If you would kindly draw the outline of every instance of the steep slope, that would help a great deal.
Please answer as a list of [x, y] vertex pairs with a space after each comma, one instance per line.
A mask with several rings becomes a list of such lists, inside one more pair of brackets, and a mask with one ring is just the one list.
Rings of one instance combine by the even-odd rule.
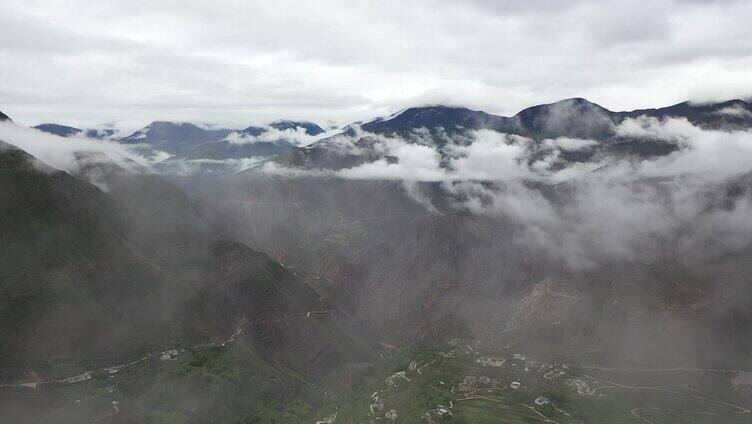
[[[576, 216], [576, 227], [538, 235], [540, 222], [514, 219], [516, 198], [478, 214], [479, 204], [493, 202], [494, 193], [504, 193], [505, 182], [416, 183], [384, 180], [357, 180], [301, 174], [287, 176], [248, 171], [227, 180], [202, 197], [208, 216], [221, 230], [259, 247], [286, 263], [311, 272], [310, 279], [353, 312], [355, 322], [376, 339], [392, 345], [441, 342], [458, 336], [488, 340], [504, 334], [503, 343], [547, 355], [587, 352], [591, 361], [633, 363], [747, 365], [752, 346], [748, 341], [752, 297], [744, 294], [752, 250], [748, 236], [739, 236], [737, 249], [730, 253], [707, 226], [724, 216], [743, 213], [749, 200], [749, 175], [742, 176], [720, 186], [713, 184], [696, 189], [703, 212], [662, 233], [637, 239], [635, 250], [623, 256], [600, 255], [600, 248], [595, 249], [593, 260], [581, 268], [568, 266], [562, 258], [579, 253], [580, 245], [557, 244], [553, 238], [567, 237], [570, 231], [580, 237], [604, 219], [607, 232], [617, 229], [610, 216]], [[530, 183], [528, 196], [548, 200], [534, 203], [549, 220], [551, 213], [576, 211], [578, 193], [599, 181], [597, 172], [590, 179], [557, 184]], [[630, 184], [629, 192], [639, 197], [651, 192], [657, 205], [669, 201], [674, 180], [644, 179]], [[460, 189], [462, 185], [473, 186], [485, 196], [463, 204], [472, 191]], [[597, 243], [613, 243], [612, 235], [585, 234]], [[526, 216], [540, 212], [530, 207], [518, 212]], [[603, 206], [592, 200], [584, 208]]]
[[6, 115], [4, 113], [0, 111], [0, 121], [11, 121], [11, 119]]
[[3, 370], [25, 370], [54, 371], [61, 361], [84, 363], [97, 360], [126, 358], [170, 340], [197, 340], [228, 332], [233, 320], [222, 311], [177, 319], [196, 295], [199, 274], [186, 263], [161, 261], [158, 257], [190, 242], [199, 244], [206, 239], [201, 236], [200, 219], [173, 197], [175, 191], [154, 180], [138, 182], [140, 178], [114, 174], [109, 179], [111, 195], [86, 182], [45, 166], [20, 150], [5, 145], [2, 155], [2, 247], [3, 303], [2, 338], [14, 342], [3, 344], [2, 356]]
[[235, 242], [221, 241], [214, 244], [213, 248], [220, 272], [219, 279], [237, 308], [249, 322], [251, 339], [258, 341], [267, 354], [301, 373], [317, 376], [323, 375], [341, 364], [373, 359], [370, 347], [346, 330], [347, 322], [338, 320], [344, 317], [335, 305], [310, 287], [302, 284], [295, 274], [266, 255]]
[[[0, 237], [3, 241], [0, 254], [0, 288], [2, 293], [0, 334], [5, 341], [0, 349], [3, 379], [20, 377], [32, 370], [42, 375], [59, 375], [64, 364], [74, 364], [73, 369], [93, 363], [108, 363], [174, 345], [212, 341], [228, 335], [242, 319], [251, 321], [245, 334], [266, 357], [288, 359], [288, 366], [302, 373], [320, 375], [347, 360], [369, 357], [367, 345], [355, 349], [348, 331], [337, 323], [340, 312], [267, 256], [240, 245], [226, 242], [212, 243], [204, 223], [183, 193], [156, 176], [132, 174], [89, 155], [81, 177], [96, 171], [106, 184], [108, 193], [84, 181], [45, 165], [19, 149], [3, 143], [0, 155]], [[279, 319], [287, 337], [272, 340], [258, 335], [268, 331], [278, 335], [280, 329], [263, 330], [272, 325]], [[321, 316], [305, 316], [310, 311], [327, 311]], [[276, 305], [258, 311], [256, 305]]]

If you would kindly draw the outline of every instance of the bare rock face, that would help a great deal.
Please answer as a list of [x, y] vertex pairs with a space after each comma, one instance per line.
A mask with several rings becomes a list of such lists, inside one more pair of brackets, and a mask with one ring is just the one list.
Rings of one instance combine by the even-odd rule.
[[567, 318], [569, 314], [576, 306], [581, 299], [575, 296], [570, 295], [560, 291], [560, 287], [551, 279], [545, 279], [534, 285], [528, 294], [523, 297], [518, 303], [515, 310], [512, 315], [507, 324], [507, 328], [511, 329], [532, 326], [554, 326], [558, 325]]

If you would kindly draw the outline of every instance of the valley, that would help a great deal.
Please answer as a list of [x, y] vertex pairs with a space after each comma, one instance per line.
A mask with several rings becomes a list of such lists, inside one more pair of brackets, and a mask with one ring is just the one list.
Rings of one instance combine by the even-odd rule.
[[[749, 172], [744, 166], [711, 179], [695, 174], [654, 175], [645, 169], [696, 155], [680, 143], [704, 137], [730, 145], [746, 138], [750, 124], [742, 116], [718, 118], [717, 110], [750, 107], [742, 100], [702, 106], [678, 105], [642, 114], [610, 111], [580, 98], [532, 107], [508, 118], [462, 108], [442, 107], [410, 108], [394, 116], [330, 134], [303, 121], [233, 130], [157, 121], [125, 140], [100, 140], [157, 163], [142, 165], [109, 152], [76, 150], [81, 134], [44, 135], [70, 149], [71, 162], [54, 168], [13, 143], [35, 149], [22, 135], [59, 127], [25, 130], [10, 122], [0, 149], [0, 250], [0, 313], [4, 317], [0, 329], [9, 342], [0, 349], [0, 423], [223, 423], [490, 423], [494, 422], [599, 423], [744, 423], [750, 419], [750, 300], [746, 288], [752, 245], [748, 236]], [[275, 146], [243, 170], [227, 167], [174, 168], [182, 160], [248, 159], [270, 145]], [[624, 125], [674, 125], [678, 118], [691, 134], [624, 135]], [[278, 137], [310, 131], [322, 137], [306, 147]], [[601, 124], [583, 129], [572, 124], [596, 118]], [[503, 149], [515, 154], [513, 162], [493, 156]], [[561, 124], [556, 117], [565, 111], [570, 121]], [[168, 151], [178, 159], [159, 159]]]
[[752, 71], [752, 0], [541, 0], [195, 1], [1, 0], [0, 5], [0, 424], [752, 424]]
[[[300, 390], [289, 394], [286, 406], [255, 403], [256, 414], [244, 417], [212, 415], [210, 422], [229, 423], [275, 422], [280, 423], [308, 422], [321, 424], [394, 422], [399, 423], [494, 423], [498, 422], [523, 423], [543, 422], [564, 424], [594, 422], [634, 423], [636, 419], [649, 423], [673, 422], [690, 423], [747, 423], [752, 413], [731, 385], [735, 378], [748, 371], [691, 369], [620, 369], [535, 360], [505, 347], [486, 346], [480, 341], [456, 339], [441, 349], [392, 349], [382, 352], [382, 359], [371, 365], [360, 381], [347, 390], [337, 386], [309, 385], [302, 377], [266, 370], [267, 380], [262, 384], [299, 384]], [[237, 332], [220, 342], [176, 349], [174, 355], [166, 358], [157, 352], [130, 363], [87, 372], [85, 378], [71, 378], [30, 386], [24, 382], [3, 390], [14, 390], [18, 402], [30, 402], [30, 398], [53, 403], [55, 416], [95, 423], [103, 422], [117, 415], [127, 422], [134, 420], [151, 423], [197, 423], [180, 410], [189, 406], [176, 404], [177, 409], [144, 410], [137, 402], [140, 386], [152, 384], [164, 403], [192, 380], [203, 381], [210, 393], [228, 384], [238, 390], [250, 381], [238, 367], [250, 359], [245, 341], [233, 339], [242, 333], [240, 325]], [[229, 398], [210, 397], [215, 415], [243, 398], [236, 394]], [[43, 416], [38, 422], [47, 422]]]

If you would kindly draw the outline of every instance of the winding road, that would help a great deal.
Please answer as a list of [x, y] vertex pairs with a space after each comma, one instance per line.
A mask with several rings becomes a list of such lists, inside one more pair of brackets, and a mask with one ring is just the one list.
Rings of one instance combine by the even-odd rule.
[[113, 412], [112, 412], [108, 414], [97, 418], [92, 421], [92, 424], [94, 424], [113, 416], [119, 413], [120, 411], [117, 401], [113, 401], [112, 404], [113, 408]]
[[[593, 395], [600, 389], [613, 388], [618, 388], [630, 390], [644, 390], [657, 391], [677, 395], [690, 397], [701, 401], [733, 408], [738, 410], [737, 414], [748, 414], [752, 413], [750, 410], [735, 404], [707, 398], [695, 394], [675, 391], [667, 389], [655, 387], [635, 386], [627, 386], [607, 380], [586, 375], [582, 375], [585, 377], [595, 381], [599, 381], [608, 384], [608, 386], [602, 386], [595, 389]], [[630, 411], [631, 415], [649, 424], [654, 424], [653, 422], [640, 415], [638, 411], [647, 410], [651, 410], [675, 413], [688, 413], [710, 415], [716, 416], [721, 414], [707, 411], [678, 411], [659, 408], [649, 408], [635, 408]]]

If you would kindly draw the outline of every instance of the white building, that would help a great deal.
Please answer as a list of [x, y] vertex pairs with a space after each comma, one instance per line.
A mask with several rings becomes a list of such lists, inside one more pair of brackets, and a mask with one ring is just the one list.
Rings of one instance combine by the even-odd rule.
[[543, 396], [539, 396], [535, 398], [534, 403], [539, 406], [542, 406], [550, 403], [550, 400], [547, 398]]

